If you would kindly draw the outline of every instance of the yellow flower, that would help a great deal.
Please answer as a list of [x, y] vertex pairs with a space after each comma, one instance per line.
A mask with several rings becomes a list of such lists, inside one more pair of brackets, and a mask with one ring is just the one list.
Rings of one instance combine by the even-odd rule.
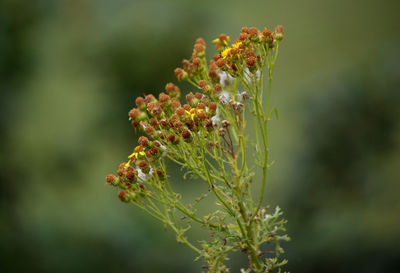
[[231, 49], [232, 48], [228, 47], [226, 49], [221, 52], [221, 56], [225, 59], [226, 58], [228, 54]]
[[197, 109], [193, 108], [189, 111], [191, 112], [185, 110], [185, 111], [189, 116], [190, 114], [191, 119], [194, 120], [194, 116], [196, 115], [196, 112], [202, 112], [205, 110], [201, 109]]
[[[127, 158], [131, 158], [130, 159], [129, 161], [131, 161], [131, 159], [132, 157], [136, 159], [138, 159], [139, 154], [140, 155], [145, 156], [145, 152], [143, 152], [143, 148], [141, 145], [137, 146], [136, 146], [133, 153]], [[126, 164], [129, 164], [129, 162], [128, 163]]]
[[239, 41], [233, 44], [233, 48], [234, 48], [238, 49], [239, 47], [242, 43], [243, 42]]
[[221, 42], [220, 38], [217, 38], [212, 41], [213, 43], [217, 43], [219, 41], [225, 46], [227, 45], [230, 39], [230, 36], [226, 36], [226, 40], [222, 40]]

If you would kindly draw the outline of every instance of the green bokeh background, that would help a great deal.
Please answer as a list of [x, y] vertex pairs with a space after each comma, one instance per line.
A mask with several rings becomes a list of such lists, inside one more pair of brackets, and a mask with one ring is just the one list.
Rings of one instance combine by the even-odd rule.
[[[175, 0], [165, 1], [79, 0], [59, 1], [41, 0], [35, 1], [1, 0], [0, 8], [0, 272], [201, 272], [202, 262], [193, 262], [195, 255], [184, 246], [176, 243], [174, 234], [134, 207], [118, 202], [115, 190], [105, 185], [104, 176], [115, 170], [130, 152], [137, 138], [126, 117], [137, 95], [162, 92], [166, 82], [175, 81], [173, 69], [180, 65], [181, 60], [190, 56], [194, 40], [201, 35], [207, 42], [210, 56], [212, 52], [211, 40], [221, 33], [237, 36], [242, 26], [271, 27], [281, 23], [285, 28], [285, 37], [281, 46], [273, 86], [272, 104], [279, 108], [280, 121], [271, 123], [273, 166], [268, 184], [266, 204], [282, 207], [289, 221], [287, 227], [292, 241], [285, 245], [289, 262], [287, 270], [291, 272], [386, 272], [398, 272], [400, 251], [400, 53], [399, 0], [343, 0], [193, 1]], [[178, 174], [174, 179], [175, 187], [186, 196], [195, 196], [203, 188], [201, 182], [182, 180]], [[245, 258], [239, 253], [231, 263], [232, 272], [238, 272]], [[181, 85], [185, 92], [193, 90]], [[194, 236], [201, 236], [194, 229]]]

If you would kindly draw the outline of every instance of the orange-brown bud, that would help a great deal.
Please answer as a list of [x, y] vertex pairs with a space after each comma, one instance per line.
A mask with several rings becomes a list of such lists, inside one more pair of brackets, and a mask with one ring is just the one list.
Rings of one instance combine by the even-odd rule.
[[128, 202], [129, 198], [128, 199], [129, 194], [125, 191], [119, 191], [118, 194], [118, 198], [123, 202]]
[[220, 84], [216, 84], [214, 87], [214, 92], [217, 93], [221, 92], [222, 90], [222, 88]]
[[113, 174], [110, 174], [106, 176], [106, 182], [111, 185], [115, 182], [116, 178]]
[[126, 174], [126, 179], [130, 182], [134, 182], [136, 177], [136, 175], [133, 169], [132, 167], [132, 169], [127, 171]]
[[175, 110], [179, 107], [181, 106], [180, 101], [176, 98], [172, 98], [171, 101], [172, 102], [171, 105], [173, 110]]
[[197, 57], [195, 58], [194, 58], [192, 63], [193, 65], [196, 69], [200, 68], [201, 64], [201, 59]]
[[198, 98], [196, 99], [201, 100], [203, 98], [203, 94], [202, 94], [198, 92], [195, 93], [195, 98]]
[[205, 125], [204, 123], [204, 128], [208, 130], [209, 131], [213, 130], [213, 124], [212, 120], [206, 120]]
[[226, 63], [226, 60], [222, 58], [221, 58], [216, 61], [216, 65], [220, 68], [224, 67]]
[[149, 103], [155, 101], [155, 97], [151, 94], [148, 95], [144, 97], [146, 98], [144, 99], [145, 103]]
[[190, 111], [192, 108], [189, 104], [185, 104], [183, 107], [186, 111]]
[[201, 120], [205, 120], [207, 118], [207, 114], [205, 112], [201, 112], [197, 114], [198, 119]]
[[150, 125], [151, 126], [147, 126], [145, 129], [145, 131], [148, 136], [152, 136], [153, 135], [155, 131], [153, 127]]
[[141, 146], [146, 147], [150, 146], [149, 145], [149, 141], [147, 137], [143, 136], [141, 136], [138, 140], [138, 142]]
[[150, 125], [154, 127], [158, 127], [158, 123], [156, 119], [155, 118], [151, 118], [149, 121]]
[[139, 110], [135, 108], [134, 107], [131, 111], [130, 109], [129, 115], [130, 119], [135, 120], [136, 120], [136, 119], [140, 114], [140, 110]]
[[249, 57], [246, 59], [246, 65], [249, 67], [254, 67], [256, 63], [256, 61], [255, 57], [251, 57], [253, 56]]
[[191, 103], [195, 96], [194, 97], [193, 93], [190, 93], [186, 95], [186, 101], [190, 104]]
[[200, 89], [203, 89], [208, 86], [208, 85], [207, 81], [203, 80], [201, 80], [198, 82]]
[[180, 107], [180, 108], [177, 109], [176, 112], [177, 115], [182, 118], [183, 117], [187, 114], [186, 113], [185, 109]]
[[215, 112], [217, 108], [217, 104], [214, 102], [210, 102], [208, 106], [209, 110]]
[[198, 38], [195, 42], [196, 44], [200, 44], [205, 45], [206, 44], [203, 38]]
[[159, 99], [160, 103], [164, 103], [163, 104], [168, 102], [170, 100], [170, 96], [167, 95], [163, 93], [160, 93], [159, 95]]
[[139, 96], [140, 97], [137, 97], [135, 102], [138, 108], [139, 107], [140, 107], [145, 103], [144, 98]]
[[220, 54], [218, 53], [214, 55], [213, 60], [216, 61], [221, 58], [222, 58]]
[[203, 111], [206, 107], [206, 105], [205, 104], [200, 102], [197, 106], [197, 109], [203, 109]]
[[192, 135], [191, 135], [190, 131], [185, 129], [182, 133], [182, 136], [185, 141], [186, 141], [191, 138]]
[[259, 32], [257, 28], [253, 27], [249, 29], [249, 33], [251, 37], [253, 37], [257, 36]]
[[195, 124], [193, 120], [190, 119], [186, 121], [185, 125], [191, 130], [194, 128]]
[[171, 133], [168, 137], [168, 141], [172, 143], [173, 144], [175, 144], [179, 142], [179, 138], [176, 136], [172, 134]]
[[199, 53], [204, 52], [204, 45], [200, 44], [201, 43], [197, 43], [194, 45], [194, 49], [196, 53]]
[[241, 33], [247, 33], [248, 34], [249, 33], [249, 29], [247, 27], [243, 27], [241, 30]]

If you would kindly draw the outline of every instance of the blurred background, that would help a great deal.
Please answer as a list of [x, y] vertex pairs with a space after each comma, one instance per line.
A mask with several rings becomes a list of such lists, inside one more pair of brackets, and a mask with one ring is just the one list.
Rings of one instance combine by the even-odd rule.
[[[202, 37], [207, 41], [210, 57], [214, 53], [210, 41], [222, 33], [237, 37], [242, 26], [273, 27], [281, 23], [286, 29], [275, 73], [273, 87], [273, 105], [278, 107], [280, 120], [271, 123], [272, 157], [276, 162], [271, 170], [266, 203], [283, 209], [288, 220], [287, 228], [292, 241], [284, 245], [289, 263], [285, 269], [293, 273], [334, 272], [398, 272], [400, 252], [400, 52], [399, 0], [382, 0], [224, 1], [195, 1], [173, 0], [168, 1], [80, 0], [59, 1], [41, 0], [35, 1], [1, 0], [0, 8], [0, 272], [201, 272], [202, 262], [193, 262], [195, 255], [184, 246], [176, 243], [174, 234], [137, 209], [119, 201], [115, 190], [105, 185], [105, 176], [116, 169], [130, 152], [137, 138], [126, 117], [137, 95], [162, 92], [166, 83], [175, 80], [173, 69], [190, 56], [195, 38]], [[181, 181], [178, 174], [175, 183], [177, 190], [187, 195], [195, 195], [200, 187], [196, 181]], [[240, 256], [232, 262], [232, 272], [238, 272], [244, 257]]]

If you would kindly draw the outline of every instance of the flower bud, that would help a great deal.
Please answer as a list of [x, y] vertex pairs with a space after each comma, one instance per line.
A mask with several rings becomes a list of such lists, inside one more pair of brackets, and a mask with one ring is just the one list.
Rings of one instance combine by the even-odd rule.
[[123, 202], [128, 202], [129, 200], [129, 196], [128, 192], [127, 192], [123, 190], [121, 191], [119, 191], [118, 194], [118, 198]]
[[143, 173], [148, 174], [150, 172], [150, 168], [147, 162], [143, 160], [141, 160], [138, 164], [138, 166]]
[[275, 39], [279, 41], [283, 39], [284, 30], [282, 25], [278, 25], [277, 27], [276, 25], [275, 32]]
[[116, 177], [112, 174], [110, 174], [106, 176], [106, 182], [111, 185], [113, 185], [116, 180]]

